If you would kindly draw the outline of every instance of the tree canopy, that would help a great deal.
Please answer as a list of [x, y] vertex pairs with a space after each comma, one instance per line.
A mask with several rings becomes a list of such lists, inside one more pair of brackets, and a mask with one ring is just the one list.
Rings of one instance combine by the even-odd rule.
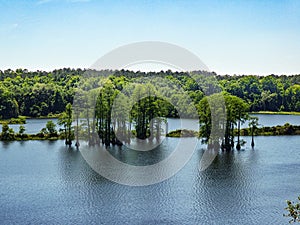
[[[73, 103], [74, 95], [78, 86], [84, 87], [89, 90], [98, 87], [100, 80], [104, 77], [110, 80], [116, 89], [120, 91], [129, 83], [139, 78], [144, 77], [150, 78], [155, 86], [161, 87], [161, 91], [168, 84], [160, 82], [159, 78], [163, 78], [169, 81], [168, 87], [179, 85], [196, 104], [205, 96], [214, 93], [216, 88], [227, 92], [232, 95], [242, 99], [249, 104], [250, 111], [295, 111], [300, 112], [300, 75], [286, 76], [278, 76], [274, 75], [264, 76], [245, 75], [243, 76], [219, 76], [214, 73], [210, 73], [203, 71], [195, 71], [190, 73], [182, 72], [162, 71], [157, 73], [153, 72], [146, 73], [141, 71], [135, 72], [122, 70], [118, 71], [112, 71], [108, 70], [102, 71], [75, 69], [66, 68], [58, 70], [54, 70], [50, 72], [40, 71], [35, 71], [31, 72], [25, 69], [9, 70], [0, 71], [0, 118], [5, 119], [16, 117], [20, 115], [32, 117], [36, 117], [45, 116], [62, 113], [68, 103]], [[168, 113], [169, 118], [179, 116], [173, 108], [169, 106]], [[168, 92], [169, 97], [175, 101], [178, 96], [175, 88], [173, 92]], [[182, 98], [180, 104], [190, 107]]]

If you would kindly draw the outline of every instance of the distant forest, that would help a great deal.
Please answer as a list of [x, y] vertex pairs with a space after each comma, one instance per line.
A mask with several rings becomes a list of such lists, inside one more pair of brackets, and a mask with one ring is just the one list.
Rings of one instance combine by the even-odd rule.
[[[64, 68], [50, 72], [39, 71], [31, 72], [24, 69], [10, 70], [0, 71], [0, 119], [14, 118], [20, 116], [37, 117], [53, 115], [62, 113], [65, 109], [66, 105], [73, 102], [74, 94], [78, 85], [90, 89], [98, 87], [101, 77], [104, 76], [110, 80], [117, 90], [121, 90], [124, 86], [137, 78], [146, 77], [158, 77], [167, 79], [183, 88], [184, 90], [197, 105], [209, 90], [204, 90], [202, 87], [222, 90], [227, 92], [242, 99], [248, 103], [252, 112], [259, 111], [271, 111], [275, 112], [284, 111], [293, 111], [300, 112], [300, 75], [287, 76], [283, 75], [255, 76], [251, 75], [235, 76], [221, 76], [211, 73], [200, 71], [191, 72], [203, 78], [196, 82], [188, 73], [182, 72], [162, 71], [157, 73], [149, 72], [150, 73], [126, 71], [122, 70], [118, 71], [102, 71], [75, 69]], [[178, 116], [175, 111], [170, 111], [167, 116], [174, 117]], [[176, 91], [171, 97], [176, 99]], [[197, 84], [206, 83], [203, 87]], [[159, 79], [157, 79], [157, 85], [159, 85]]]

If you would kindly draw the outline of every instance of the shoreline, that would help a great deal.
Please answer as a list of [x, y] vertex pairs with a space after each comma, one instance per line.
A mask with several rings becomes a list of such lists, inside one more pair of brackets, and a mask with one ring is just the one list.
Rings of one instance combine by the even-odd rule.
[[[280, 126], [280, 125], [269, 127], [267, 127], [269, 126], [256, 128], [253, 136], [295, 136], [300, 135], [300, 126], [296, 125], [292, 125], [287, 123], [287, 124]], [[169, 137], [178, 138], [193, 137], [197, 137], [199, 136], [199, 132], [192, 130], [182, 129], [178, 129], [180, 130], [171, 131], [165, 136]], [[249, 128], [242, 128], [240, 131], [240, 135], [241, 137], [252, 136], [251, 129]], [[234, 132], [235, 136], [237, 136], [237, 129], [235, 129]]]
[[266, 111], [258, 111], [256, 112], [251, 112], [248, 114], [255, 114], [270, 115], [293, 115], [300, 116], [300, 112], [294, 112], [296, 111], [292, 112], [288, 112], [284, 111], [280, 112]]
[[[292, 125], [287, 123], [283, 125], [259, 127], [255, 129], [253, 136], [282, 136], [287, 135], [291, 136], [300, 135], [300, 125]], [[19, 140], [17, 141], [36, 140], [57, 140], [66, 138], [64, 133], [44, 133], [38, 132], [40, 133], [32, 134], [8, 133], [4, 136], [0, 132], [0, 141], [12, 141]], [[179, 129], [168, 132], [165, 137], [180, 138], [195, 137], [199, 137], [199, 132], [194, 130], [184, 129]], [[252, 136], [252, 132], [250, 128], [241, 128], [240, 131], [240, 136]], [[235, 136], [237, 136], [238, 131], [236, 128], [234, 131]]]
[[[42, 137], [36, 134], [32, 134], [34, 135], [30, 135], [30, 137], [15, 137], [14, 139], [6, 140], [1, 140], [0, 138], [0, 142], [5, 142], [24, 141], [53, 141], [64, 140], [64, 137], [54, 137], [56, 136], [48, 137], [46, 136]], [[197, 138], [201, 139], [198, 136], [198, 132], [196, 131], [187, 130], [183, 130], [183, 134], [182, 135], [181, 131], [175, 130], [177, 131], [172, 131], [166, 135], [166, 137], [173, 138]], [[285, 134], [275, 133], [274, 133], [271, 131], [260, 134], [255, 134], [254, 137], [269, 136], [298, 136], [300, 135], [300, 131], [299, 133], [289, 134], [283, 133]], [[241, 131], [241, 133], [240, 137], [251, 137], [251, 134], [246, 134]]]
[[[59, 118], [60, 114], [54, 114], [52, 115], [36, 117], [20, 116], [18, 117], [20, 118], [16, 118], [4, 119], [0, 120], [0, 125], [6, 123], [10, 125], [13, 124], [19, 124], [21, 125], [26, 124], [26, 120], [29, 119], [55, 119]], [[249, 114], [271, 115], [291, 115], [300, 116], [300, 112], [294, 112], [296, 111], [290, 112], [282, 111], [282, 112], [264, 111], [257, 111], [255, 112], [249, 112]], [[168, 119], [173, 119], [173, 117], [168, 117]]]
[[0, 124], [2, 124], [7, 123], [8, 125], [17, 124], [21, 125], [26, 124], [26, 120], [29, 119], [27, 120], [34, 119], [45, 119], [43, 120], [50, 119], [58, 119], [60, 115], [61, 114], [57, 114], [53, 115], [44, 116], [36, 117], [20, 116], [17, 118], [1, 119], [0, 120]]

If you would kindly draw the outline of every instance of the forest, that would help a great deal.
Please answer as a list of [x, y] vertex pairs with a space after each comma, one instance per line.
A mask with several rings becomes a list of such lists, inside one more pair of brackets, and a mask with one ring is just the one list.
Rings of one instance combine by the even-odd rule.
[[[89, 87], [97, 86], [101, 76], [108, 77], [120, 91], [124, 85], [139, 77], [149, 77], [154, 76], [167, 79], [175, 84], [180, 85], [184, 90], [196, 104], [204, 97], [205, 93], [193, 78], [188, 73], [180, 72], [162, 71], [158, 73], [149, 73], [125, 71], [98, 71], [77, 69], [63, 68], [65, 69], [55, 70], [50, 72], [40, 71], [31, 72], [24, 69], [10, 70], [0, 71], [0, 119], [15, 118], [19, 116], [36, 117], [51, 116], [62, 113], [68, 103], [72, 103], [74, 98], [75, 88], [79, 85]], [[242, 99], [250, 105], [250, 111], [254, 112], [261, 111], [267, 111], [278, 112], [282, 111], [291, 112], [300, 112], [300, 75], [287, 76], [283, 75], [279, 76], [274, 75], [264, 76], [245, 75], [243, 76], [220, 76], [213, 73], [198, 71], [192, 73], [205, 75], [209, 78], [204, 81], [210, 83], [205, 87], [214, 86], [218, 88]], [[168, 111], [168, 117], [177, 117], [176, 112]], [[209, 80], [210, 75], [217, 78]], [[173, 100], [177, 97], [175, 93]], [[85, 79], [81, 79], [84, 75]]]

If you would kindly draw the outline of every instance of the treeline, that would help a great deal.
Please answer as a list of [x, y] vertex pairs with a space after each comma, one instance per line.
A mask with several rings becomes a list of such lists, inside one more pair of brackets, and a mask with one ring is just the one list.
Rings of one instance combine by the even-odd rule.
[[[150, 71], [150, 73], [126, 71], [100, 71], [63, 68], [65, 69], [55, 70], [50, 72], [38, 71], [31, 72], [24, 69], [10, 70], [0, 71], [0, 117], [3, 119], [18, 117], [19, 115], [31, 117], [39, 117], [63, 113], [67, 104], [73, 102], [75, 89], [79, 85], [88, 89], [99, 87], [100, 77], [104, 76], [109, 78], [115, 87], [120, 90], [128, 83], [135, 79], [145, 77], [152, 77], [163, 78], [169, 81], [174, 85], [180, 86], [196, 104], [206, 95], [212, 92], [216, 89], [220, 89], [240, 98], [247, 102], [250, 106], [250, 111], [295, 111], [300, 112], [300, 75], [288, 76], [280, 76], [272, 75], [263, 77], [257, 76], [218, 76], [214, 73], [199, 71], [190, 73], [195, 74], [201, 79], [196, 81], [187, 73], [183, 72], [174, 72], [168, 71], [155, 73]], [[179, 116], [178, 114], [171, 106], [166, 116], [173, 117]], [[175, 102], [178, 98], [178, 95], [175, 90], [170, 99]], [[186, 104], [181, 98], [181, 104]], [[187, 104], [187, 110], [192, 111]]]
[[[282, 126], [279, 125], [270, 127], [259, 127], [255, 129], [255, 133], [253, 134], [260, 136], [268, 136], [287, 135], [300, 135], [300, 126], [294, 125], [292, 125], [288, 123], [287, 123]], [[251, 134], [251, 128], [244, 128], [242, 129], [241, 130], [241, 135], [244, 136], [250, 136]], [[237, 129], [235, 132], [237, 133]]]
[[55, 70], [49, 73], [42, 71], [31, 72], [20, 69], [15, 71], [11, 70], [0, 71], [0, 100], [1, 104], [0, 109], [0, 116], [4, 119], [15, 117], [20, 115], [32, 117], [46, 116], [52, 114], [60, 113], [65, 110], [66, 103], [73, 101], [74, 89], [83, 71], [79, 69], [75, 70], [67, 69]]
[[300, 75], [287, 76], [283, 75], [279, 76], [274, 75], [264, 76], [255, 76], [250, 75], [246, 76], [217, 76], [219, 82], [224, 91], [226, 91], [236, 96], [241, 98], [250, 104], [250, 111], [272, 111], [274, 112], [285, 111], [289, 112], [293, 111], [298, 112], [300, 111]]

